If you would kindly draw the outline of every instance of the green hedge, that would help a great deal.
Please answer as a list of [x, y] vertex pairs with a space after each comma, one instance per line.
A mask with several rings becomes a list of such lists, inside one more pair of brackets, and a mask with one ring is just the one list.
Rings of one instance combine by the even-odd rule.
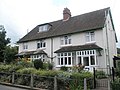
[[117, 78], [117, 80], [116, 78], [114, 82], [111, 82], [111, 86], [110, 84], [112, 90], [120, 90], [120, 78]]

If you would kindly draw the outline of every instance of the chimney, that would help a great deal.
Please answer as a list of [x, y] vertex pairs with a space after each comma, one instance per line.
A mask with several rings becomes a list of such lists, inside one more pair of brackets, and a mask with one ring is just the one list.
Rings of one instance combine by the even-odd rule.
[[70, 16], [71, 18], [71, 13], [69, 9], [68, 8], [64, 8], [63, 13], [63, 21], [65, 21], [69, 20]]

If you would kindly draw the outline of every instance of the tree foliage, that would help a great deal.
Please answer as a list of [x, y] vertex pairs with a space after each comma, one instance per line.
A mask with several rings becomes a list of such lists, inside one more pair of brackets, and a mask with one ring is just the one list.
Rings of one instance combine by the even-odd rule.
[[4, 26], [2, 30], [0, 30], [0, 62], [3, 62], [4, 60], [4, 55], [5, 47], [6, 47], [9, 42], [10, 44], [10, 38], [6, 38], [6, 32], [4, 28]]
[[10, 45], [5, 47], [4, 56], [5, 63], [9, 63], [14, 61], [15, 59], [15, 55], [16, 55], [18, 51], [18, 47], [17, 46], [11, 47]]

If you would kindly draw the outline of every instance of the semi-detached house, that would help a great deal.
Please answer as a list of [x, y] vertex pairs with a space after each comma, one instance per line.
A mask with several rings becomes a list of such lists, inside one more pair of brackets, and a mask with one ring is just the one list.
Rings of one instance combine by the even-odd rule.
[[98, 68], [105, 68], [112, 67], [113, 65], [113, 60], [114, 54], [115, 56], [117, 52], [116, 47], [117, 38], [116, 37], [115, 30], [111, 14], [110, 8], [107, 8], [91, 12], [76, 16], [72, 17], [71, 18], [71, 13], [69, 9], [68, 8], [64, 8], [63, 13], [63, 19], [61, 20], [46, 23], [38, 25], [32, 30], [22, 38], [18, 41], [19, 49], [19, 51], [17, 55], [20, 57], [27, 57], [31, 59], [31, 60], [40, 59], [44, 62], [48, 61], [54, 64], [54, 69], [58, 69], [63, 66], [70, 67], [74, 66], [75, 65], [81, 64], [91, 71], [93, 67]]

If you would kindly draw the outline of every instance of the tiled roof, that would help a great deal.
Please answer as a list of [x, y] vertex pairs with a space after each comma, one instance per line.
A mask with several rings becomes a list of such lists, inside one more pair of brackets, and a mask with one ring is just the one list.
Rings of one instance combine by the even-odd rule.
[[[48, 31], [44, 32], [39, 32], [38, 34], [39, 28], [40, 25], [37, 26], [26, 35], [18, 41], [18, 43], [23, 42], [25, 42], [35, 40], [48, 38], [58, 36], [69, 34], [81, 32], [89, 30], [98, 29], [103, 28], [104, 27], [105, 19], [105, 11], [108, 11], [109, 8], [107, 8], [99, 10], [84, 14], [72, 17], [68, 20], [66, 21], [60, 20], [48, 23], [52, 26], [51, 27]], [[47, 22], [46, 24], [48, 24]]]
[[95, 44], [84, 44], [86, 45], [73, 46], [69, 46], [60, 48], [59, 50], [55, 51], [55, 53], [68, 52], [78, 51], [85, 50], [93, 50], [93, 49], [97, 50], [101, 50], [103, 49]]
[[37, 51], [29, 51], [21, 52], [16, 55], [17, 56], [29, 55], [33, 55], [42, 54], [46, 54], [47, 55], [43, 50], [39, 50]]

